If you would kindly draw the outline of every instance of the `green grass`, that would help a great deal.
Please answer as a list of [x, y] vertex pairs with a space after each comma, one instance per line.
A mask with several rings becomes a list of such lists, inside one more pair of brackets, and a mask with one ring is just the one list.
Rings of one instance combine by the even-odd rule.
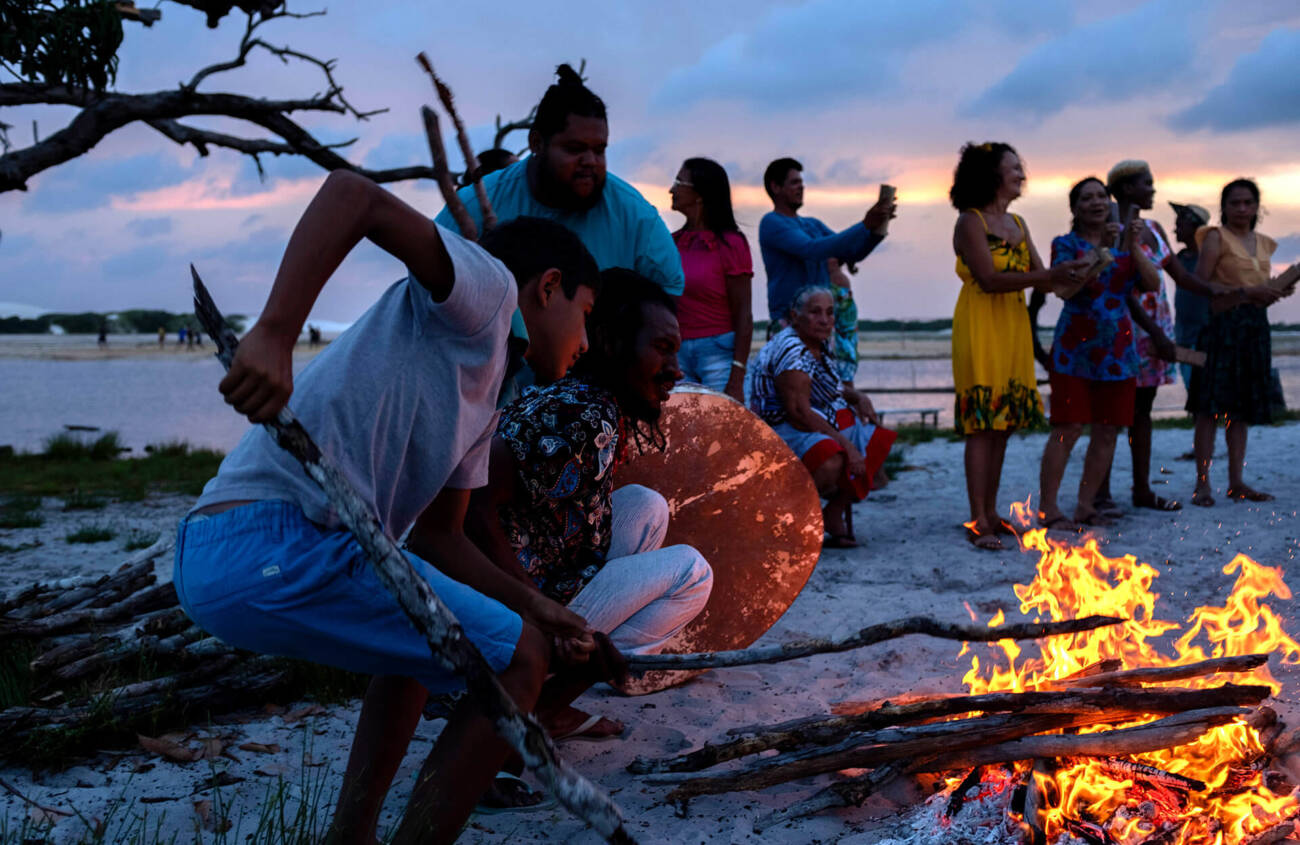
[[64, 536], [68, 544], [87, 544], [105, 542], [113, 539], [117, 536], [117, 532], [107, 526], [87, 524]]
[[105, 498], [85, 493], [79, 489], [74, 489], [64, 500], [64, 511], [83, 510], [102, 510], [108, 503]]
[[[49, 496], [79, 501], [104, 500], [139, 501], [152, 493], [176, 493], [197, 496], [208, 479], [214, 476], [223, 456], [219, 452], [194, 448], [182, 443], [161, 444], [154, 452], [138, 458], [117, 457], [116, 435], [106, 435], [90, 446], [75, 438], [55, 434], [47, 443], [47, 450], [40, 454], [21, 453], [0, 457], [0, 495], [31, 498]], [[112, 437], [112, 452], [96, 445]], [[15, 512], [0, 508], [0, 516]]]
[[158, 541], [160, 534], [156, 531], [145, 531], [137, 529], [131, 529], [127, 535], [123, 547], [124, 551], [134, 551], [148, 548]]
[[44, 524], [44, 517], [38, 513], [42, 505], [40, 497], [35, 496], [14, 495], [0, 503], [0, 529], [14, 529], [39, 527]]
[[105, 461], [115, 459], [124, 448], [117, 432], [107, 432], [90, 443], [73, 433], [61, 432], [46, 438], [43, 455], [49, 460], [84, 460]]

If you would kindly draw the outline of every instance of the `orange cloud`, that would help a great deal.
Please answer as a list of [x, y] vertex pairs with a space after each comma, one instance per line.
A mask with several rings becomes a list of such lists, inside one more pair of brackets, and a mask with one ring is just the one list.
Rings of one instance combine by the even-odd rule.
[[286, 205], [302, 205], [320, 186], [323, 176], [276, 182], [270, 189], [252, 194], [236, 195], [231, 192], [232, 180], [226, 178], [194, 180], [151, 191], [125, 196], [114, 196], [111, 200], [111, 207], [117, 210], [136, 212], [150, 212], [200, 210], [238, 210], [263, 209]]

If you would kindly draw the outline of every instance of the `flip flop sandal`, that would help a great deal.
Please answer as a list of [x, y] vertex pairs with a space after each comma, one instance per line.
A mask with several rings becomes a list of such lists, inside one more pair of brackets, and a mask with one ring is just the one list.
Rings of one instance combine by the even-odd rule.
[[973, 546], [978, 549], [986, 551], [1001, 551], [1006, 549], [998, 536], [994, 533], [983, 534], [971, 527], [963, 526], [966, 531], [966, 539]]
[[1264, 502], [1275, 500], [1275, 495], [1269, 493], [1248, 488], [1243, 490], [1239, 488], [1228, 488], [1226, 495], [1230, 498], [1237, 501]]
[[520, 777], [509, 772], [501, 771], [495, 775], [492, 787], [476, 806], [475, 814], [490, 815], [514, 812], [529, 812], [553, 808], [556, 804], [555, 800], [545, 793], [534, 790]]
[[1213, 507], [1216, 503], [1215, 498], [1209, 494], [1194, 493], [1192, 499], [1193, 504], [1200, 507]]
[[1114, 525], [1114, 520], [1104, 515], [1097, 510], [1086, 516], [1074, 520], [1076, 526], [1106, 527]]
[[578, 727], [571, 731], [563, 734], [552, 734], [553, 741], [566, 741], [578, 740], [592, 742], [602, 742], [621, 738], [627, 727], [616, 733], [610, 733], [588, 734], [592, 729], [602, 721], [608, 721], [603, 716], [592, 714], [587, 717]]
[[1151, 498], [1139, 500], [1136, 496], [1133, 500], [1134, 507], [1150, 509], [1169, 512], [1181, 510], [1183, 505], [1176, 500], [1166, 499], [1156, 494], [1152, 494]]
[[1077, 532], [1079, 527], [1074, 521], [1063, 514], [1050, 520], [1038, 519], [1037, 523], [1040, 528], [1051, 531], [1060, 531]]
[[1123, 516], [1125, 512], [1113, 499], [1106, 499], [1102, 500], [1094, 501], [1094, 507], [1096, 511], [1104, 516], [1111, 518], [1118, 518]]

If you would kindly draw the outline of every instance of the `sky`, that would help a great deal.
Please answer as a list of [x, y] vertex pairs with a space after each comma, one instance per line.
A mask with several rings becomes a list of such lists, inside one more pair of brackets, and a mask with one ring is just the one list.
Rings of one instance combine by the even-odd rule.
[[[477, 149], [490, 144], [494, 118], [522, 118], [550, 83], [555, 64], [586, 59], [588, 84], [609, 106], [609, 169], [636, 185], [675, 230], [683, 219], [669, 209], [668, 187], [685, 157], [710, 156], [728, 168], [738, 218], [754, 249], [756, 315], [766, 314], [765, 279], [757, 246], [757, 223], [770, 206], [760, 184], [763, 168], [774, 158], [791, 155], [805, 164], [805, 213], [841, 229], [859, 220], [885, 181], [898, 187], [899, 211], [886, 242], [863, 263], [853, 281], [862, 319], [949, 317], [957, 295], [947, 189], [963, 142], [1001, 139], [1017, 147], [1030, 174], [1026, 194], [1015, 204], [1045, 260], [1052, 237], [1068, 229], [1068, 186], [1130, 157], [1150, 161], [1158, 193], [1153, 216], [1173, 234], [1171, 200], [1217, 209], [1220, 186], [1242, 174], [1259, 180], [1266, 210], [1258, 228], [1280, 241], [1275, 270], [1300, 258], [1300, 4], [1290, 0], [1022, 0], [819, 0], [524, 2], [418, 4], [374, 0], [331, 5], [326, 16], [272, 22], [260, 31], [266, 40], [337, 62], [336, 76], [358, 109], [390, 109], [362, 123], [340, 115], [299, 115], [317, 137], [331, 142], [355, 139], [344, 155], [372, 169], [428, 163], [418, 109], [434, 97], [413, 56], [425, 50], [454, 92]], [[246, 156], [216, 147], [206, 159], [137, 123], [112, 134], [87, 154], [30, 179], [28, 191], [0, 193], [0, 311], [78, 311], [154, 307], [183, 312], [189, 308], [188, 264], [194, 262], [226, 312], [256, 314], [265, 299], [289, 233], [326, 174], [305, 159], [265, 158], [265, 180]], [[213, 31], [193, 9], [163, 3], [163, 20], [149, 29], [128, 22], [116, 88], [129, 92], [161, 91], [234, 54], [244, 23], [238, 11]], [[311, 319], [349, 323], [404, 271], [380, 249], [363, 243], [346, 261], [318, 299]], [[320, 71], [255, 53], [247, 67], [209, 77], [199, 90], [299, 98], [322, 90]], [[0, 110], [16, 148], [62, 128], [76, 112], [66, 107], [22, 107]], [[388, 187], [431, 217], [443, 204], [432, 182], [410, 182]], [[193, 119], [195, 125], [262, 138], [258, 128], [218, 119]], [[1300, 296], [1272, 308], [1273, 321], [1300, 321]], [[506, 145], [523, 149], [527, 138], [517, 132]], [[320, 8], [297, 0], [293, 12]]]

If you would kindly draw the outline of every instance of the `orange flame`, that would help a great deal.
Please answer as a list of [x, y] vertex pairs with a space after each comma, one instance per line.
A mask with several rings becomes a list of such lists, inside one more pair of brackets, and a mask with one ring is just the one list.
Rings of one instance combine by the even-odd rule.
[[[1063, 620], [1098, 614], [1126, 618], [1127, 623], [1077, 634], [1054, 637], [1031, 646], [1038, 655], [1024, 654], [1016, 643], [1005, 640], [990, 644], [986, 661], [974, 653], [963, 681], [972, 694], [999, 691], [1024, 691], [1049, 684], [1105, 660], [1120, 660], [1124, 668], [1180, 666], [1212, 658], [1264, 653], [1277, 654], [1286, 664], [1300, 663], [1300, 644], [1283, 629], [1280, 618], [1263, 600], [1270, 596], [1291, 599], [1280, 568], [1266, 567], [1241, 554], [1222, 569], [1237, 579], [1223, 607], [1198, 607], [1182, 625], [1157, 616], [1156, 569], [1130, 555], [1112, 558], [1102, 553], [1094, 539], [1075, 547], [1049, 540], [1044, 530], [1029, 530], [1020, 537], [1023, 548], [1040, 553], [1036, 577], [1028, 584], [1013, 587], [1022, 613], [1038, 619]], [[1047, 803], [1043, 817], [1049, 842], [1067, 830], [1067, 819], [1105, 820], [1109, 837], [1118, 843], [1141, 843], [1164, 825], [1183, 825], [1180, 831], [1164, 841], [1178, 845], [1238, 845], [1300, 810], [1300, 803], [1292, 794], [1276, 795], [1265, 785], [1263, 774], [1250, 768], [1265, 753], [1256, 729], [1238, 721], [1214, 729], [1187, 745], [1132, 757], [1133, 761], [1206, 783], [1207, 789], [1183, 797], [1181, 792], [1118, 776], [1100, 761], [1088, 760], [1060, 768], [1050, 775], [1037, 774]], [[1233, 682], [1266, 684], [1276, 696], [1282, 689], [1265, 664], [1252, 672], [1233, 675]], [[1201, 688], [1218, 686], [1223, 679], [1210, 676], [1177, 681], [1177, 685]], [[1146, 718], [1082, 729], [1086, 732], [1114, 729], [1150, 720]], [[1026, 525], [1029, 501], [1013, 506], [1013, 519]], [[992, 628], [1004, 622], [1001, 611], [988, 622]], [[1165, 634], [1180, 632], [1170, 648]]]

